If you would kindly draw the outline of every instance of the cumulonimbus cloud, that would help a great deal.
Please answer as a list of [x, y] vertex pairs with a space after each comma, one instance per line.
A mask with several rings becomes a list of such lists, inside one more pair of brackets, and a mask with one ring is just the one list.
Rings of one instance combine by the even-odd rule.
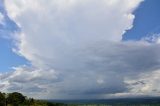
[[130, 92], [126, 78], [132, 78], [133, 74], [135, 77], [139, 74], [157, 70], [160, 66], [159, 55], [158, 55], [160, 48], [158, 44], [151, 44], [144, 41], [130, 41], [126, 42], [122, 41], [122, 36], [126, 30], [132, 29], [134, 18], [133, 12], [143, 0], [101, 0], [52, 0], [48, 1], [44, 0], [5, 0], [5, 6], [9, 16], [19, 27], [21, 31], [16, 33], [13, 39], [15, 40], [16, 44], [15, 52], [24, 57], [31, 62], [31, 66], [22, 66], [15, 68], [15, 72], [6, 75], [2, 74], [1, 77], [3, 79], [0, 86], [5, 91], [15, 91], [17, 90], [33, 96], [40, 97], [42, 96], [48, 98], [105, 98], [109, 95], [118, 96], [115, 94]]

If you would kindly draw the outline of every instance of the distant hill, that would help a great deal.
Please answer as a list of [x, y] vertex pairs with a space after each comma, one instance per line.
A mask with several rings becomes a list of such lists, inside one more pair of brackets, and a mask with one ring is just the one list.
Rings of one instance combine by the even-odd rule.
[[94, 99], [90, 100], [47, 100], [50, 102], [55, 102], [67, 104], [94, 104], [101, 105], [99, 104], [107, 105], [107, 104], [111, 106], [113, 105], [114, 106], [122, 106], [120, 105], [125, 106], [142, 106], [140, 105], [145, 106], [160, 106], [160, 97], [146, 97], [144, 98], [128, 98], [112, 99], [98, 99], [92, 100]]

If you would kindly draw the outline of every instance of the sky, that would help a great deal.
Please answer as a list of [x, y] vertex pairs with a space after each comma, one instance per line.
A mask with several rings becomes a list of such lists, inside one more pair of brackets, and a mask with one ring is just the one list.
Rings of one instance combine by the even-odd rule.
[[52, 0], [48, 1], [44, 0], [0, 0], [0, 61], [0, 90], [4, 92], [20, 92], [31, 97], [43, 99], [100, 99], [130, 97], [137, 97], [160, 96], [160, 87], [159, 83], [160, 79], [160, 25], [159, 0], [96, 0]]

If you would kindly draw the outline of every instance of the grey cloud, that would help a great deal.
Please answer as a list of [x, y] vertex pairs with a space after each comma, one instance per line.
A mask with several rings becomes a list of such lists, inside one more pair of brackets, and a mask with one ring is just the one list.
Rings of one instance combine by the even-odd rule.
[[[26, 92], [24, 93], [30, 92], [28, 93], [33, 93], [46, 92], [46, 88], [42, 88], [37, 86], [29, 86], [31, 87], [26, 88], [28, 87], [23, 87], [25, 88], [20, 91], [22, 92]], [[27, 85], [26, 84], [26, 86], [27, 86]]]
[[[142, 80], [138, 80], [138, 81], [131, 84], [125, 83], [125, 78], [130, 78], [137, 79], [141, 73], [142, 74], [147, 73], [159, 69], [160, 65], [159, 60], [160, 59], [159, 54], [160, 46], [156, 44], [151, 44], [141, 41], [137, 41], [139, 42], [134, 42], [110, 43], [108, 47], [108, 43], [102, 45], [102, 44], [91, 47], [90, 49], [86, 49], [86, 51], [81, 52], [82, 54], [77, 57], [71, 58], [69, 57], [64, 58], [66, 59], [68, 58], [70, 63], [65, 63], [70, 65], [66, 67], [65, 66], [61, 67], [56, 67], [57, 70], [61, 70], [59, 72], [52, 70], [40, 70], [32, 68], [26, 66], [17, 68], [15, 72], [8, 74], [1, 75], [1, 78], [3, 78], [2, 82], [9, 81], [9, 85], [4, 85], [10, 87], [6, 90], [19, 90], [25, 93], [30, 92], [33, 88], [33, 93], [38, 93], [38, 91], [42, 91], [49, 96], [53, 96], [56, 90], [56, 95], [68, 95], [70, 97], [75, 97], [79, 95], [82, 99], [84, 96], [91, 97], [88, 95], [94, 95], [95, 98], [105, 94], [113, 94], [129, 92], [136, 86], [149, 84], [147, 82]], [[76, 67], [72, 66], [73, 63]], [[80, 66], [82, 68], [76, 68]], [[50, 94], [46, 93], [50, 91]], [[15, 85], [15, 83], [18, 84], [19, 85]], [[27, 85], [29, 87], [24, 87]], [[138, 90], [141, 91], [143, 90]], [[37, 92], [36, 91], [37, 88]]]
[[22, 88], [22, 86], [18, 84], [14, 83], [12, 83], [8, 86], [7, 90], [12, 92], [13, 91], [20, 91]]

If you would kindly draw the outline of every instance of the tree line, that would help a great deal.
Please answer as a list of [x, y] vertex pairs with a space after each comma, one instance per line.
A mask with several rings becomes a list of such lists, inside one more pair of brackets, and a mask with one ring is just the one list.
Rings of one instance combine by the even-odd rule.
[[34, 103], [34, 99], [32, 98], [28, 98], [20, 93], [16, 92], [10, 93], [4, 93], [0, 92], [0, 106], [19, 106], [19, 104], [23, 104], [28, 103], [26, 104], [32, 105]]
[[36, 100], [32, 98], [27, 98], [29, 97], [25, 96], [22, 94], [18, 92], [8, 93], [4, 93], [0, 92], [0, 106], [63, 106], [66, 104], [58, 103], [53, 103], [41, 100]]

